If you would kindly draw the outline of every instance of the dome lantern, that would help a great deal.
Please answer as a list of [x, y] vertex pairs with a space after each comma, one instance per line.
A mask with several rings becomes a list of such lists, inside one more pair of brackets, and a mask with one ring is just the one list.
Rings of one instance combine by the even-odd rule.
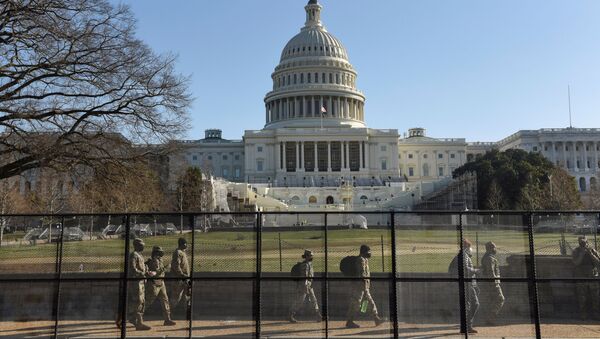
[[317, 0], [312, 0], [305, 6], [306, 14], [306, 21], [304, 29], [308, 29], [317, 27], [322, 28], [322, 26], [320, 18], [320, 14], [322, 7]]

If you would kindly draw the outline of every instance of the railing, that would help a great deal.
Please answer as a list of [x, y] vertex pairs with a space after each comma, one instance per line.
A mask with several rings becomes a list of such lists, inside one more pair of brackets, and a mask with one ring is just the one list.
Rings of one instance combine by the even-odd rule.
[[[471, 324], [482, 336], [505, 337], [594, 337], [600, 328], [594, 320], [598, 298], [597, 268], [588, 262], [575, 266], [579, 235], [587, 235], [589, 257], [595, 254], [600, 213], [596, 211], [568, 212], [488, 211], [448, 212], [372, 212], [355, 212], [124, 214], [0, 215], [0, 225], [10, 226], [11, 233], [4, 234], [0, 247], [0, 335], [13, 338], [30, 337], [234, 337], [247, 338], [278, 337], [350, 337], [387, 338], [452, 336], [468, 338]], [[148, 259], [154, 246], [161, 246], [165, 253], [163, 261], [168, 267], [179, 238], [186, 239], [190, 275], [136, 278], [130, 268], [134, 237], [142, 237], [146, 245], [143, 255]], [[347, 276], [340, 273], [340, 259], [358, 254], [363, 243], [371, 247], [369, 290], [384, 322], [377, 327], [373, 321], [374, 308], [370, 304], [361, 312], [366, 281], [363, 275]], [[467, 239], [472, 243], [471, 261], [475, 267], [485, 266], [489, 257], [485, 252], [486, 242], [494, 241], [502, 277], [468, 274], [462, 265], [451, 266], [454, 257], [464, 262]], [[306, 248], [314, 252], [312, 288], [322, 315], [319, 322], [315, 322], [313, 303], [304, 299], [305, 279], [290, 276], [291, 267], [299, 261]], [[160, 280], [166, 285], [175, 326], [164, 326], [160, 299], [150, 304], [153, 287]], [[148, 331], [137, 331], [128, 321], [132, 310], [140, 306], [139, 289], [141, 281], [147, 289], [144, 322], [153, 327]], [[24, 235], [41, 222], [52, 228], [30, 233], [24, 242]], [[345, 328], [351, 312], [360, 328]], [[185, 286], [181, 301], [176, 301], [177, 286]], [[474, 316], [475, 294], [480, 302], [479, 312]], [[297, 323], [289, 322], [290, 311], [295, 309]], [[504, 305], [500, 307], [499, 288], [504, 297]]]

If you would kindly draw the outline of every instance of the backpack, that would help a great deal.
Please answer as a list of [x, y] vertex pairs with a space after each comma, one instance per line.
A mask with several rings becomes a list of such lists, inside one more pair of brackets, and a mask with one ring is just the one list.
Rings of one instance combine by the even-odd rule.
[[456, 256], [455, 256], [449, 265], [448, 269], [448, 273], [453, 274], [458, 274], [458, 265], [459, 255], [458, 255]]
[[303, 276], [302, 267], [301, 268], [302, 262], [298, 262], [292, 267], [291, 272], [291, 276], [294, 277], [301, 277]]
[[346, 256], [341, 260], [340, 265], [340, 270], [344, 276], [356, 276], [360, 273], [358, 272], [357, 271], [357, 264], [359, 257], [357, 256]]

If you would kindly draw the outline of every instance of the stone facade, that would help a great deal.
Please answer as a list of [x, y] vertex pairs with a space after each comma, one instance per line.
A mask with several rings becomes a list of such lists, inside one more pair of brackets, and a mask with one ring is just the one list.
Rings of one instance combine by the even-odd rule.
[[555, 164], [567, 170], [569, 174], [576, 178], [579, 189], [582, 193], [589, 191], [590, 187], [596, 185], [600, 171], [600, 129], [596, 128], [552, 128], [554, 129], [522, 130], [498, 142], [496, 147], [502, 151], [509, 149], [521, 149], [530, 152], [536, 152], [541, 154]]

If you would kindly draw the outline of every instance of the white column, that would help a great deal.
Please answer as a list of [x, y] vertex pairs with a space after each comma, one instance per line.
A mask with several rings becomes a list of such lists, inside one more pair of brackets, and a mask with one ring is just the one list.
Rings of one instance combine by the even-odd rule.
[[567, 149], [566, 142], [563, 141], [563, 168], [565, 168], [568, 172], [567, 157], [567, 153], [566, 155]]
[[337, 109], [338, 117], [342, 118], [344, 113], [343, 112], [342, 106], [341, 103], [341, 98], [339, 97], [337, 97]]
[[346, 148], [345, 153], [346, 153], [345, 157], [346, 161], [346, 169], [350, 169], [350, 165], [349, 150], [349, 146], [350, 144], [347, 140], [346, 144]]
[[588, 157], [587, 148], [589, 143], [585, 142], [583, 144], [583, 158], [584, 156], [583, 163], [583, 167], [586, 171], [589, 169], [587, 161]]
[[363, 141], [360, 141], [359, 144], [359, 167], [361, 171], [364, 167], [363, 158]]
[[318, 143], [316, 140], [314, 143], [314, 172], [318, 172], [319, 171], [318, 166]]
[[286, 171], [287, 171], [287, 165], [286, 148], [286, 142], [283, 142], [283, 170]]
[[556, 161], [557, 161], [555, 144], [554, 142], [550, 142], [550, 146], [552, 147], [552, 159], [553, 165], [556, 165]]
[[369, 169], [370, 167], [371, 162], [370, 161], [370, 148], [369, 143], [367, 140], [365, 143], [365, 163], [364, 165], [366, 169]]
[[598, 145], [597, 143], [593, 143], [592, 145], [594, 148], [594, 166], [591, 167], [595, 170], [597, 170], [599, 168], [598, 163]]
[[295, 168], [297, 173], [300, 168], [300, 145], [298, 141], [295, 142], [296, 150], [296, 164]]
[[275, 165], [276, 171], [280, 171], [281, 169], [281, 146], [280, 142], [278, 142], [276, 143], [275, 152]]
[[333, 103], [331, 95], [328, 100], [328, 115], [331, 117], [333, 117]]
[[342, 141], [340, 143], [341, 162], [341, 167], [340, 165], [341, 170], [345, 169], [345, 154], [344, 147], [345, 143], [346, 142]]
[[303, 104], [302, 107], [302, 116], [304, 117], [308, 117], [307, 103], [307, 99], [306, 96], [303, 96], [302, 99]]
[[331, 172], [331, 142], [329, 141], [327, 141], [327, 151], [328, 156], [327, 161], [328, 165], [327, 172]]
[[300, 143], [300, 168], [301, 170], [305, 170], [305, 144], [302, 140]]

